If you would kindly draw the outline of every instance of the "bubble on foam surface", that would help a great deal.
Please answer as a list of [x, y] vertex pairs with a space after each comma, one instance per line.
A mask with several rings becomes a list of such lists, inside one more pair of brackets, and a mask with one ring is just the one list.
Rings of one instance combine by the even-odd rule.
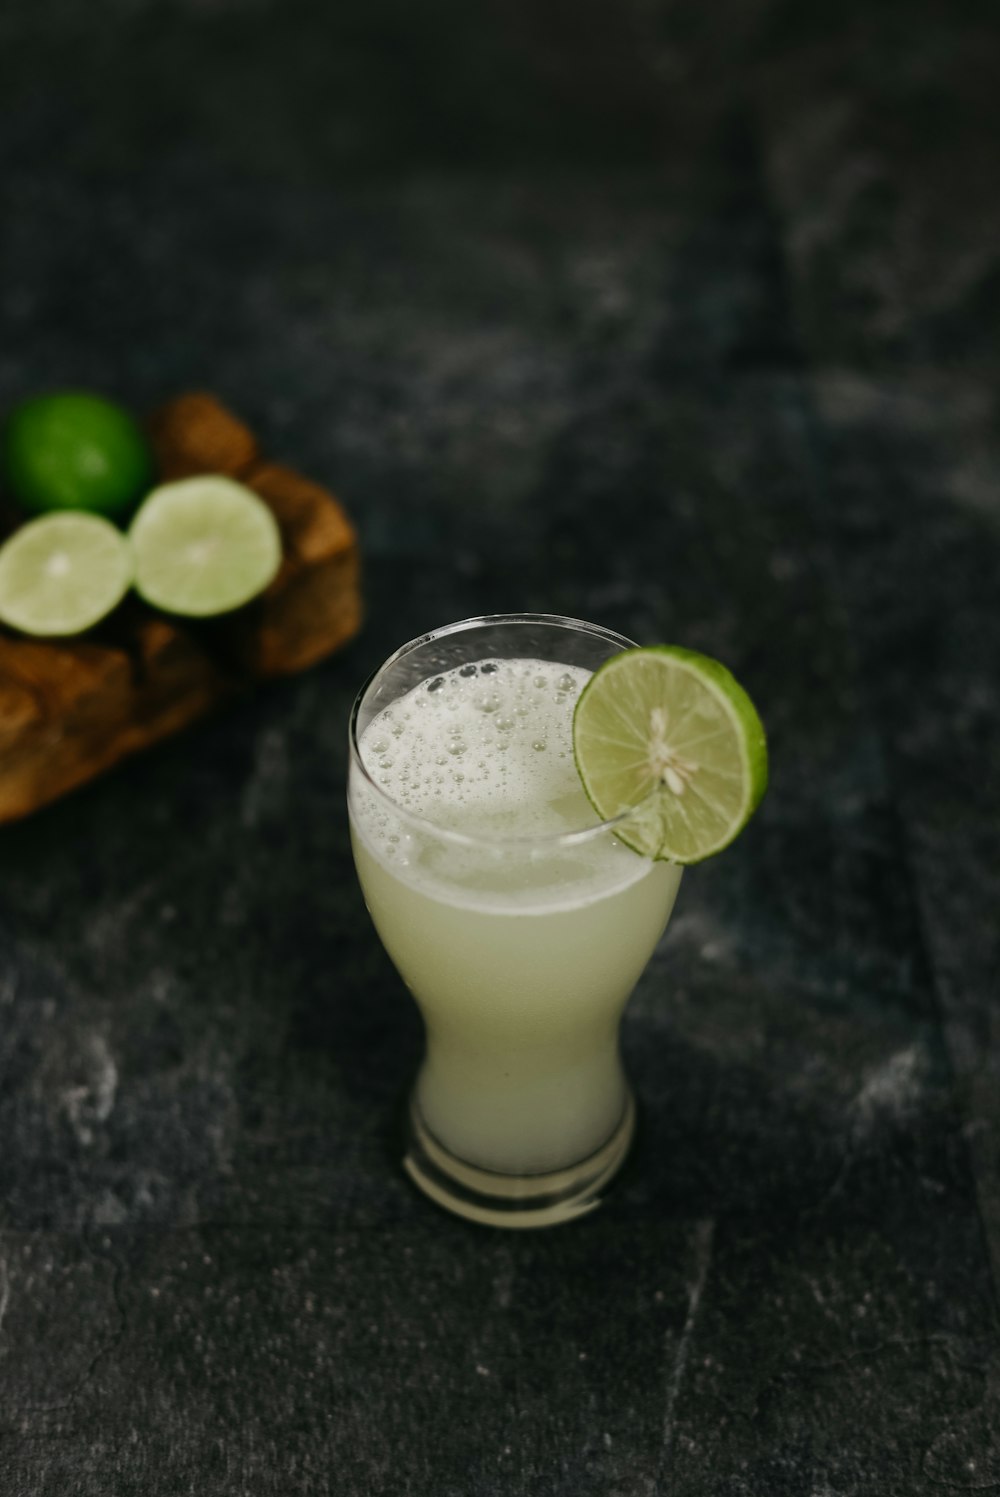
[[[360, 740], [361, 759], [391, 801], [356, 786], [352, 796], [353, 817], [366, 843], [402, 880], [453, 903], [539, 913], [548, 908], [572, 907], [643, 877], [649, 866], [611, 837], [569, 845], [541, 843], [529, 849], [497, 839], [550, 837], [596, 824], [597, 818], [582, 789], [571, 748], [574, 703], [591, 672], [537, 660], [482, 660], [427, 679], [375, 717]], [[468, 845], [437, 837], [407, 815], [476, 840]], [[391, 741], [391, 758], [376, 752]]]
[[[380, 770], [379, 783], [406, 809], [448, 828], [489, 835], [527, 836], [573, 830], [594, 820], [580, 786], [571, 754], [573, 703], [591, 673], [579, 667], [553, 667], [537, 660], [507, 659], [471, 663], [426, 680], [385, 709], [371, 723], [361, 739], [361, 756], [370, 773]], [[441, 775], [427, 775], [428, 768], [447, 764], [452, 771], [442, 786]], [[550, 687], [556, 673], [560, 689], [554, 698]], [[384, 751], [392, 741], [392, 757]]]

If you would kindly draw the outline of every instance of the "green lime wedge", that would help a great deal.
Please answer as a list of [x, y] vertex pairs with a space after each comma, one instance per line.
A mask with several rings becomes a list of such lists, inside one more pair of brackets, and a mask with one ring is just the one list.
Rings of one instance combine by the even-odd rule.
[[128, 542], [118, 529], [104, 518], [80, 512], [64, 512], [42, 516], [21, 526], [0, 549], [0, 621], [33, 636], [61, 636], [77, 634], [97, 623], [118, 605], [132, 581], [132, 558]]
[[278, 525], [269, 507], [247, 487], [219, 475], [204, 475], [162, 485], [147, 497], [133, 521], [129, 533], [135, 557], [137, 590], [149, 603], [171, 613], [193, 617], [207, 617], [236, 609], [260, 593], [273, 579], [281, 563], [281, 540]]
[[63, 510], [82, 510], [121, 520], [153, 481], [153, 465], [149, 447], [139, 425], [125, 408], [90, 392], [66, 392], [33, 397], [22, 402], [9, 413], [0, 442], [0, 472], [23, 509], [35, 513]]
[[626, 845], [651, 858], [686, 864], [698, 862], [725, 848], [745, 826], [764, 795], [768, 776], [767, 744], [762, 724], [748, 695], [722, 663], [704, 655], [673, 645], [626, 650], [610, 658], [588, 681], [576, 704], [573, 728], [575, 762], [587, 795], [602, 820], [632, 812], [615, 832]]

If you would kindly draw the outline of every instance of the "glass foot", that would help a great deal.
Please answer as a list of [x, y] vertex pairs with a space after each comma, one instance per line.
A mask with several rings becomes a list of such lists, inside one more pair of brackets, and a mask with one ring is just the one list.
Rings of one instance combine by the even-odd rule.
[[404, 1168], [417, 1187], [440, 1206], [464, 1218], [481, 1224], [516, 1229], [542, 1228], [567, 1222], [593, 1211], [600, 1203], [606, 1188], [622, 1166], [632, 1144], [636, 1128], [636, 1106], [630, 1091], [621, 1121], [601, 1149], [569, 1168], [538, 1175], [512, 1176], [484, 1170], [465, 1163], [445, 1149], [428, 1130], [412, 1097], [409, 1105]]

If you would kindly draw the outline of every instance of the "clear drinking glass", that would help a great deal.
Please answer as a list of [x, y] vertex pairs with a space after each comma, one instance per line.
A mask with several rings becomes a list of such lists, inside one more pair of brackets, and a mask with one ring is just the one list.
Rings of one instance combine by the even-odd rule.
[[421, 1009], [427, 1048], [410, 1100], [404, 1166], [417, 1185], [438, 1203], [472, 1220], [510, 1227], [545, 1226], [591, 1211], [626, 1156], [635, 1130], [635, 1105], [620, 1060], [618, 1033], [623, 1008], [669, 919], [682, 869], [642, 858], [614, 836], [623, 818], [601, 823], [584, 796], [572, 755], [572, 712], [585, 677], [632, 642], [599, 626], [556, 616], [505, 615], [470, 619], [435, 631], [403, 646], [367, 681], [351, 712], [348, 798], [355, 862], [367, 906], [386, 950]]

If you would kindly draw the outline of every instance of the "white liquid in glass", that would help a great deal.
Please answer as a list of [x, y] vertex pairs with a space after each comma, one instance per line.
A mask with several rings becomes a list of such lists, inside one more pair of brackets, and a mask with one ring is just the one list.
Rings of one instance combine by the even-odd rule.
[[[620, 1122], [627, 1097], [617, 1040], [621, 1011], [666, 925], [679, 884], [681, 868], [642, 859], [606, 831], [572, 844], [544, 839], [598, 823], [580, 785], [572, 754], [572, 714], [588, 670], [537, 660], [484, 660], [426, 680], [375, 717], [360, 740], [361, 760], [390, 801], [359, 779], [351, 798], [352, 840], [363, 893], [383, 944], [422, 1010], [428, 1050], [416, 1087], [420, 1110], [429, 1129], [448, 1150], [480, 1168], [514, 1174], [536, 1174], [568, 1166], [598, 1149]], [[468, 843], [435, 834], [435, 827], [476, 840]]]

